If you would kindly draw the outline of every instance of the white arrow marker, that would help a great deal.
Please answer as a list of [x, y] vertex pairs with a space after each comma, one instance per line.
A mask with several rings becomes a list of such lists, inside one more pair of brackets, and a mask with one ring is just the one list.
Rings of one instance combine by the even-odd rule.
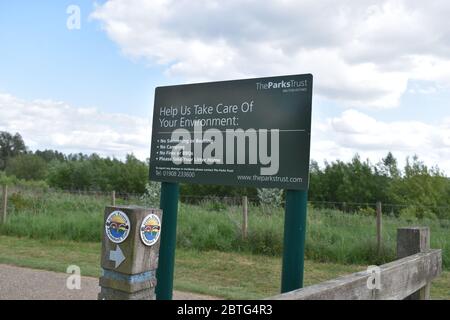
[[115, 251], [110, 250], [109, 260], [114, 261], [115, 263], [115, 268], [116, 268], [126, 259], [122, 251], [119, 246], [118, 244]]

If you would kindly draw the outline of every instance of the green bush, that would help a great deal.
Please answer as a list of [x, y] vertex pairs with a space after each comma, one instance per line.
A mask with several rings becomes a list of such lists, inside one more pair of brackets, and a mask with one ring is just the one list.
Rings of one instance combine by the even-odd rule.
[[8, 199], [9, 204], [12, 206], [14, 211], [22, 211], [33, 208], [33, 203], [34, 203], [32, 199], [23, 196], [23, 194], [19, 193], [13, 193]]
[[358, 210], [357, 213], [364, 216], [376, 216], [376, 210], [370, 207], [363, 207]]
[[36, 181], [45, 179], [47, 175], [47, 164], [41, 157], [31, 154], [22, 154], [8, 160], [6, 168], [6, 172], [8, 175], [12, 175], [20, 179], [27, 180], [32, 180]]
[[283, 198], [283, 191], [282, 189], [270, 188], [258, 188], [257, 190], [258, 200], [259, 198], [259, 203], [267, 206], [280, 207], [281, 207]]
[[219, 200], [205, 200], [200, 203], [200, 206], [208, 211], [212, 211], [216, 212], [225, 210], [227, 209], [227, 205], [218, 199]]
[[432, 211], [427, 208], [415, 206], [410, 206], [400, 210], [400, 212], [399, 216], [404, 219], [410, 221], [414, 221], [426, 219], [431, 220], [436, 220], [437, 218], [436, 214]]

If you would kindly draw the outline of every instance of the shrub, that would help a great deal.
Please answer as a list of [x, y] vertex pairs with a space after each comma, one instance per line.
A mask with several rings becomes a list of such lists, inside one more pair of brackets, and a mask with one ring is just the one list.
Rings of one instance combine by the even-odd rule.
[[205, 200], [201, 202], [200, 206], [206, 209], [206, 210], [216, 212], [225, 210], [227, 208], [226, 204], [218, 199], [215, 200], [213, 199], [209, 200]]
[[158, 208], [159, 206], [160, 197], [161, 191], [161, 184], [158, 182], [150, 181], [146, 184], [145, 189], [145, 193], [141, 196], [140, 200], [144, 203], [145, 206], [150, 207], [154, 207]]
[[259, 188], [257, 191], [258, 198], [261, 204], [268, 206], [279, 207], [281, 207], [282, 203], [283, 191], [282, 189], [276, 189]]
[[9, 202], [13, 207], [15, 211], [19, 211], [27, 209], [29, 209], [33, 206], [33, 202], [29, 197], [25, 197], [22, 193], [13, 193], [9, 198]]
[[415, 221], [421, 219], [428, 219], [433, 220], [437, 219], [437, 217], [435, 213], [427, 208], [415, 206], [408, 206], [408, 207], [402, 209], [400, 212], [399, 216], [404, 219], [408, 221]]
[[23, 154], [10, 159], [7, 164], [6, 171], [8, 175], [13, 175], [20, 179], [29, 180], [42, 180], [46, 178], [47, 174], [47, 164], [41, 157], [30, 154]]
[[366, 216], [375, 216], [376, 214], [376, 210], [370, 207], [363, 207], [358, 210], [358, 214]]

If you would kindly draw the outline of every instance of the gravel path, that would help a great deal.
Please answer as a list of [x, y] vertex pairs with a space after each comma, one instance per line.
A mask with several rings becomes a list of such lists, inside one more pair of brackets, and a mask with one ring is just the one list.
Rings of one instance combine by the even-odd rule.
[[[66, 280], [69, 274], [32, 269], [0, 264], [0, 300], [97, 300], [97, 295], [99, 291], [98, 279], [91, 277], [82, 277], [80, 290], [69, 290], [66, 286]], [[209, 296], [174, 291], [174, 300], [208, 300], [217, 298]]]

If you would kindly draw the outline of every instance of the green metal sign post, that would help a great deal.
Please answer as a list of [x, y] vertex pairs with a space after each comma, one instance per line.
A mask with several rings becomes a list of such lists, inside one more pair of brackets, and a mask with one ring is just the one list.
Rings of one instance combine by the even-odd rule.
[[303, 287], [304, 260], [305, 242], [307, 207], [307, 191], [293, 190], [287, 190], [286, 193], [285, 218], [284, 237], [284, 245], [282, 271], [281, 292], [283, 293], [298, 289]]
[[173, 282], [174, 266], [176, 242], [177, 214], [178, 209], [179, 187], [179, 183], [165, 182], [161, 182], [161, 192], [160, 207], [163, 211], [164, 216], [163, 216], [160, 247], [157, 274], [156, 299], [159, 300], [171, 300], [173, 292]]

